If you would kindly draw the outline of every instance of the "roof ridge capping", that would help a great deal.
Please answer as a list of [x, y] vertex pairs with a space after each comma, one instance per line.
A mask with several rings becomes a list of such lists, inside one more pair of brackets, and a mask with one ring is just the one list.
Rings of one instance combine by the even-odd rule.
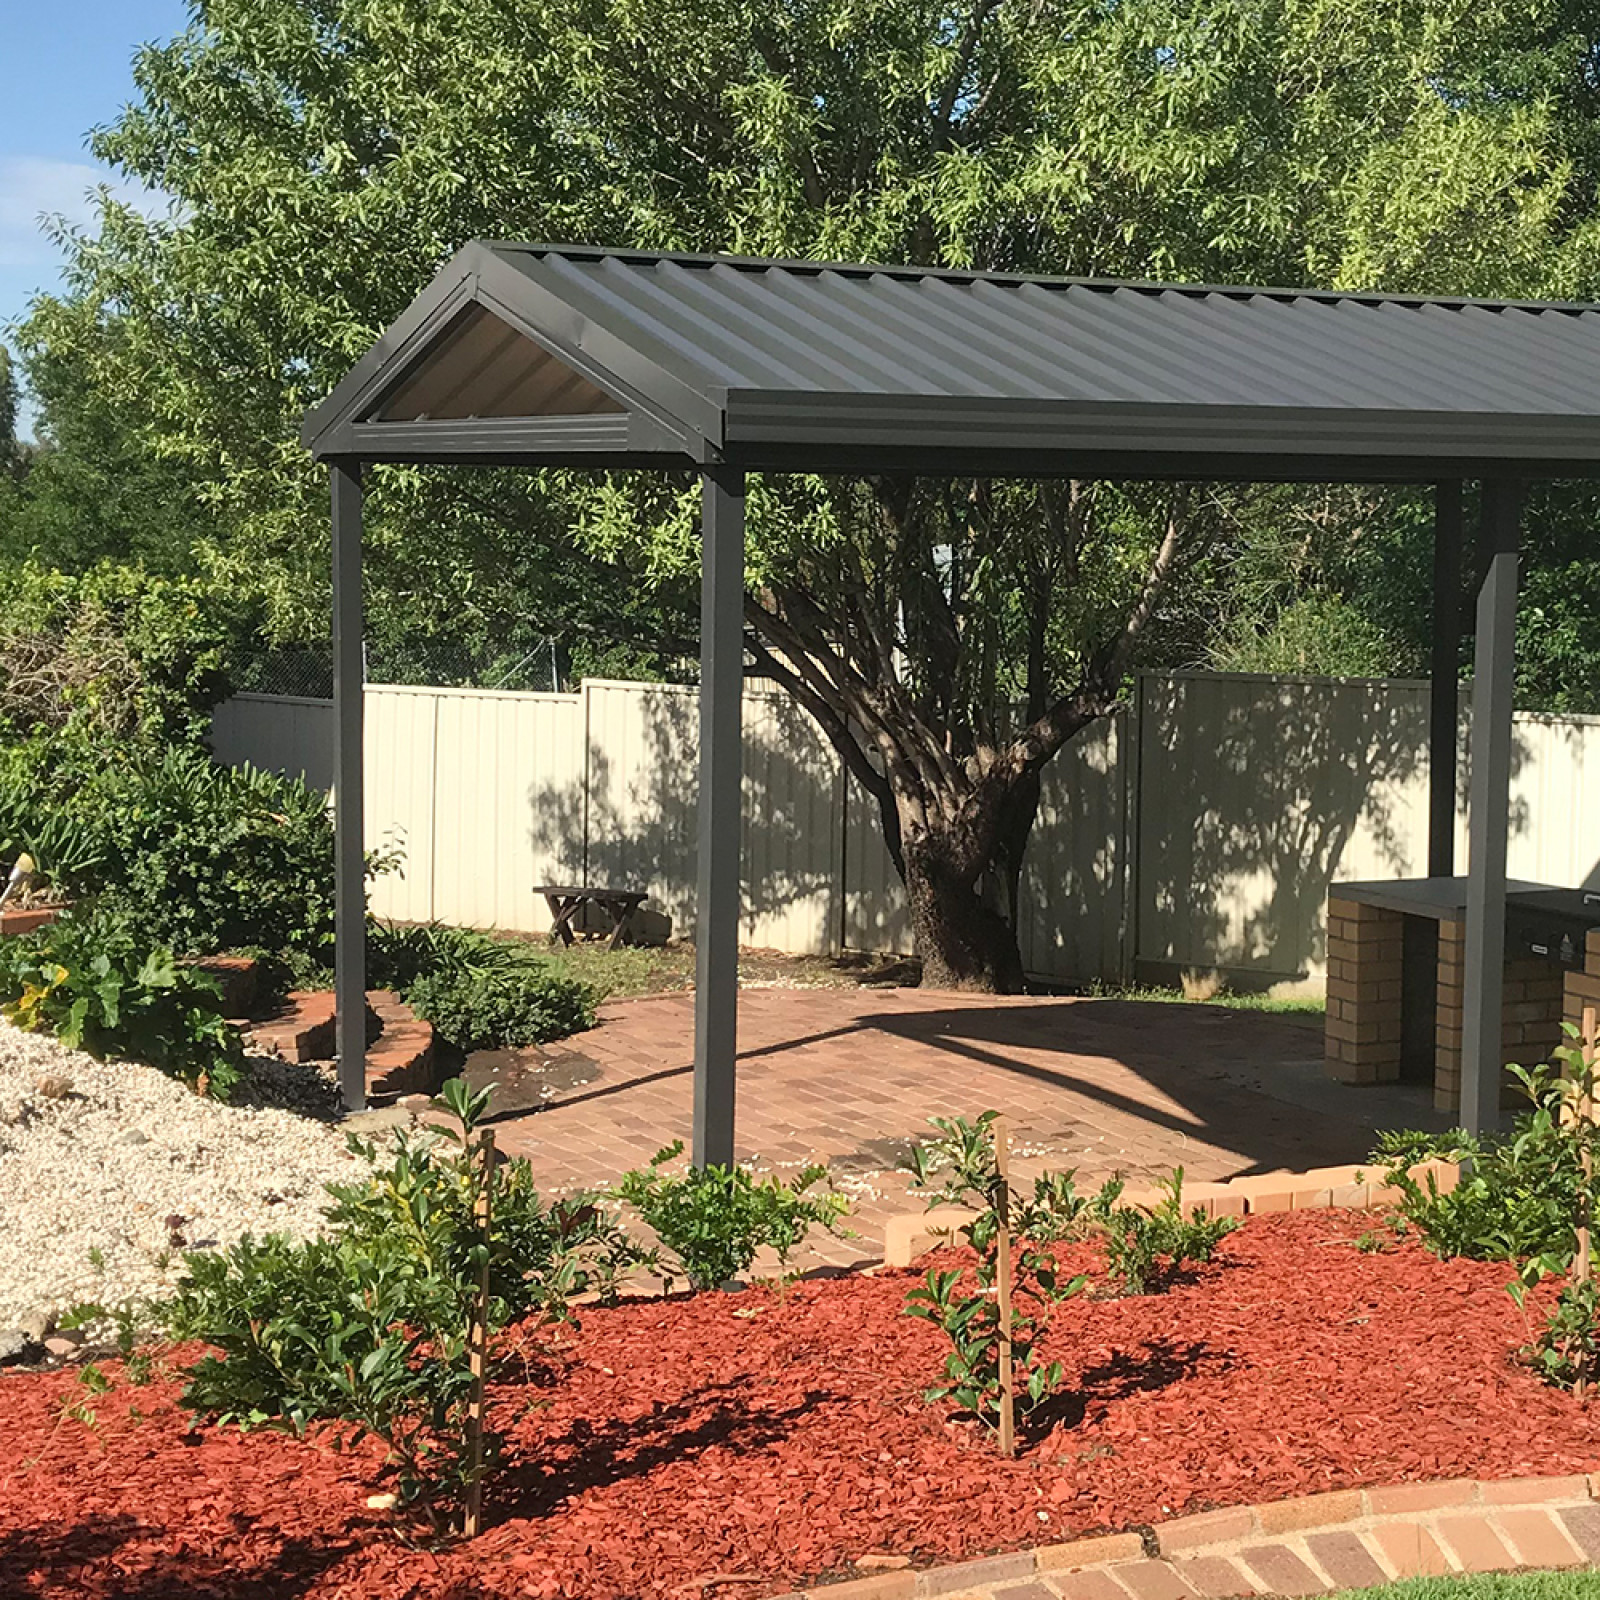
[[1578, 315], [1600, 312], [1600, 302], [1542, 300], [1305, 287], [1175, 282], [872, 263], [753, 257], [738, 255], [482, 239], [471, 242], [497, 255], [555, 256], [574, 261], [612, 260], [631, 266], [671, 265], [703, 270], [721, 266], [747, 272], [779, 270], [800, 275], [835, 274], [846, 277], [885, 276], [905, 281], [930, 279], [960, 284], [985, 283], [1000, 287], [1035, 287], [1053, 290], [1077, 288], [1103, 292], [1124, 290], [1153, 295], [1174, 293], [1190, 297], [1221, 296], [1236, 299], [1261, 298], [1422, 308], [1542, 311]]

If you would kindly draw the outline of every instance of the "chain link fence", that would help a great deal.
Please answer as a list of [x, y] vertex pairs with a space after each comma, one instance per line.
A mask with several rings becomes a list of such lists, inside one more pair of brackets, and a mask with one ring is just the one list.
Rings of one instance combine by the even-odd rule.
[[[382, 644], [370, 643], [364, 649], [367, 682], [434, 687], [483, 688], [538, 692], [573, 688], [556, 640], [542, 640], [522, 652], [478, 650], [456, 641], [419, 639]], [[331, 641], [274, 648], [248, 657], [234, 672], [235, 687], [239, 692], [317, 699], [332, 698], [333, 670]]]

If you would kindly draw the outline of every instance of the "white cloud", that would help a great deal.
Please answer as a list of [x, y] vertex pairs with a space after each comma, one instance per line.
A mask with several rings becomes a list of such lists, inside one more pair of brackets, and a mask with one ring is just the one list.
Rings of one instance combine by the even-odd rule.
[[94, 190], [107, 184], [114, 195], [152, 214], [165, 208], [164, 198], [143, 186], [86, 163], [39, 157], [0, 155], [0, 267], [21, 267], [56, 263], [56, 249], [41, 225], [43, 215], [60, 215], [76, 225], [91, 222], [95, 214]]

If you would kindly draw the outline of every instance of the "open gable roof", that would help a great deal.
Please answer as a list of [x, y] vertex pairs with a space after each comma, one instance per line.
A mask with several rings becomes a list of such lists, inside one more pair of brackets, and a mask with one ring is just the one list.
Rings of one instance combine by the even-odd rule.
[[476, 242], [455, 257], [306, 422], [304, 440], [317, 455], [386, 460], [679, 467], [721, 462], [753, 469], [1161, 477], [1427, 478], [1445, 475], [1583, 476], [1600, 472], [1600, 309], [1591, 306], [1107, 282]]

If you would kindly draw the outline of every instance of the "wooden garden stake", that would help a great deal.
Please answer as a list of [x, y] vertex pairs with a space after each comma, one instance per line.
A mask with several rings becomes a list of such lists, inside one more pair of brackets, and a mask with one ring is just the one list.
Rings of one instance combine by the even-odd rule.
[[995, 1207], [997, 1219], [997, 1280], [998, 1298], [1000, 1410], [999, 1442], [1002, 1455], [1012, 1457], [1015, 1450], [1015, 1396], [1012, 1341], [1012, 1280], [1009, 1205], [1009, 1131], [1004, 1117], [997, 1117], [992, 1124], [996, 1165]]
[[477, 1292], [468, 1329], [468, 1344], [471, 1384], [466, 1422], [468, 1481], [463, 1519], [463, 1535], [470, 1540], [479, 1532], [482, 1498], [483, 1444], [490, 1289], [491, 1198], [495, 1157], [494, 1130], [485, 1129], [473, 1147], [473, 1166], [476, 1177], [474, 1217], [483, 1254]]
[[[1578, 1111], [1579, 1119], [1586, 1124], [1594, 1122], [1594, 1107], [1592, 1087], [1597, 1058], [1597, 1015], [1595, 1006], [1585, 1006], [1582, 1015], [1581, 1043], [1583, 1076]], [[1581, 1147], [1581, 1160], [1584, 1178], [1584, 1190], [1580, 1205], [1577, 1259], [1574, 1276], [1576, 1282], [1587, 1283], [1591, 1276], [1591, 1222], [1588, 1199], [1593, 1179], [1593, 1153], [1586, 1134]]]

